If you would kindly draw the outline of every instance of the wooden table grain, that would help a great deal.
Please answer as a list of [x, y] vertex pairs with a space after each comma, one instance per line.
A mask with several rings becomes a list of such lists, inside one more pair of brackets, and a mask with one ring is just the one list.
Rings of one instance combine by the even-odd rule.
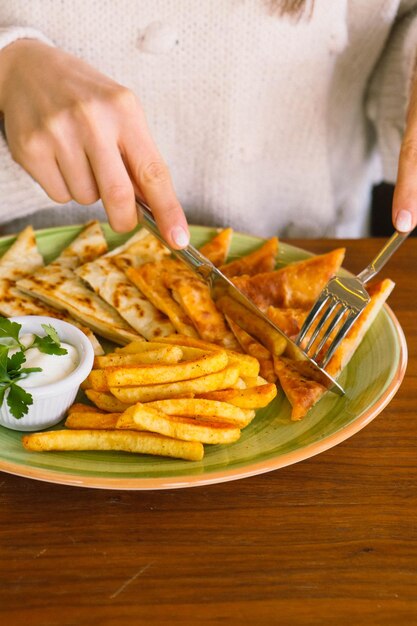
[[[407, 241], [384, 272], [398, 283], [389, 301], [405, 332], [409, 348], [409, 366], [402, 387], [380, 416], [362, 431], [335, 448], [299, 464], [243, 480], [198, 488], [148, 492], [105, 491], [53, 485], [0, 473], [0, 620], [6, 626], [93, 626], [151, 624], [202, 625], [207, 624], [354, 625], [411, 625], [417, 623], [417, 295], [417, 239]], [[345, 241], [302, 241], [289, 242], [320, 253], [344, 243], [348, 250], [345, 266], [353, 271], [361, 270], [382, 243], [377, 240]]]

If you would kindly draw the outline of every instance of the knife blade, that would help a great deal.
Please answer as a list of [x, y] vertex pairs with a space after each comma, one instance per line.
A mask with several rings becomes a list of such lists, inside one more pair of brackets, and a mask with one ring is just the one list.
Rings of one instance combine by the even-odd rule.
[[186, 248], [179, 250], [173, 249], [162, 236], [158, 228], [150, 208], [141, 200], [136, 197], [136, 205], [140, 221], [154, 235], [170, 250], [175, 257], [181, 260], [210, 286], [211, 292], [215, 301], [222, 295], [226, 294], [268, 326], [272, 341], [274, 337], [285, 341], [294, 358], [305, 361], [311, 371], [312, 378], [321, 384], [327, 389], [339, 395], [343, 396], [345, 392], [341, 385], [313, 360], [289, 337], [277, 326], [271, 320], [215, 266], [195, 248], [190, 243]]

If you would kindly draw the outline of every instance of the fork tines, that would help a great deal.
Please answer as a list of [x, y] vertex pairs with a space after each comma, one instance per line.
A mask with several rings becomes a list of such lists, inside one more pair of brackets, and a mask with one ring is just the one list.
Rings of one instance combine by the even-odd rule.
[[298, 336], [296, 342], [305, 353], [321, 367], [324, 368], [347, 333], [360, 314], [361, 308], [349, 306], [331, 293], [325, 288], [308, 315]]

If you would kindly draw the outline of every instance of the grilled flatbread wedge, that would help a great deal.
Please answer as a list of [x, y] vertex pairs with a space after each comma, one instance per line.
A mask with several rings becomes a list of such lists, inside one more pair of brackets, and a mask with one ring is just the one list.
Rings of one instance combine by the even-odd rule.
[[24, 276], [30, 274], [44, 265], [43, 257], [38, 250], [34, 231], [32, 227], [28, 226], [18, 235], [16, 239], [6, 252], [2, 256], [0, 262], [0, 278], [13, 282]]
[[32, 227], [28, 226], [19, 235], [0, 260], [0, 313], [7, 317], [27, 315], [42, 315], [64, 320], [77, 326], [87, 335], [94, 349], [96, 355], [103, 354], [103, 349], [92, 331], [79, 323], [68, 315], [62, 313], [53, 308], [46, 305], [38, 299], [23, 293], [15, 287], [15, 281], [30, 274], [43, 266], [43, 259], [38, 250], [34, 232]]
[[199, 248], [200, 252], [216, 266], [220, 266], [226, 263], [226, 261], [229, 251], [233, 233], [232, 228], [227, 228], [222, 230], [209, 241]]
[[[292, 419], [297, 420], [303, 418], [311, 407], [319, 400], [327, 390], [314, 379], [308, 363], [301, 361], [296, 361], [280, 357], [274, 359], [275, 370], [284, 391], [292, 406]], [[336, 378], [348, 363], [394, 287], [394, 283], [389, 278], [366, 286], [371, 298], [370, 302], [350, 330], [346, 337], [337, 349], [326, 367], [326, 371]]]
[[[114, 307], [121, 316], [139, 333], [149, 341], [166, 335], [170, 335], [174, 332], [174, 328], [167, 316], [154, 306], [128, 278], [124, 272], [116, 266], [114, 262], [118, 257], [118, 253], [122, 254], [126, 253], [135, 259], [135, 263], [139, 263], [141, 258], [149, 258], [149, 247], [154, 250], [153, 242], [159, 243], [153, 235], [147, 235], [146, 231], [139, 231], [128, 241], [124, 245], [101, 257], [76, 269], [77, 275], [90, 285], [98, 295], [109, 304]], [[164, 247], [160, 243], [161, 251]], [[145, 251], [140, 253], [140, 249]], [[143, 257], [138, 256], [143, 253]]]
[[53, 262], [54, 265], [58, 265], [65, 268], [72, 269], [89, 262], [107, 252], [108, 247], [100, 225], [98, 221], [94, 220], [86, 224], [86, 225], [80, 233], [60, 254]]
[[230, 278], [242, 275], [249, 275], [251, 276], [263, 272], [269, 272], [273, 270], [275, 266], [277, 252], [278, 250], [278, 239], [275, 236], [267, 241], [257, 250], [249, 254], [227, 264], [221, 266], [220, 269], [226, 276]]
[[229, 326], [243, 351], [257, 359], [260, 365], [260, 375], [270, 383], [274, 383], [276, 380], [276, 376], [271, 353], [260, 343], [242, 328], [228, 316], [226, 314], [226, 319]]
[[269, 306], [292, 308], [311, 308], [321, 291], [328, 281], [339, 269], [343, 261], [345, 249], [339, 248], [325, 254], [312, 257], [308, 259], [294, 263], [273, 272], [260, 273], [256, 276], [239, 276], [233, 279], [236, 286], [262, 310], [266, 311]]
[[291, 360], [284, 357], [274, 357], [275, 370], [283, 390], [292, 407], [291, 420], [299, 420], [303, 418], [310, 409], [322, 396], [327, 391], [325, 387], [304, 375], [300, 367], [300, 362]]
[[148, 262], [157, 261], [161, 260], [170, 255], [170, 251], [153, 235], [144, 228], [142, 228], [125, 243], [109, 252], [106, 256], [111, 257], [115, 265], [121, 270], [125, 272], [130, 267], [138, 267]]
[[266, 313], [273, 323], [277, 325], [286, 335], [292, 338], [298, 335], [309, 310], [298, 308], [281, 308], [269, 306]]
[[153, 305], [168, 317], [176, 331], [181, 334], [193, 337], [198, 337], [197, 332], [192, 322], [188, 316], [173, 298], [169, 290], [165, 285], [163, 279], [164, 274], [170, 266], [179, 263], [169, 259], [163, 261], [146, 263], [137, 268], [132, 267], [127, 270], [126, 274], [129, 279], [148, 299]]
[[395, 286], [395, 283], [389, 279], [383, 279], [383, 280], [369, 284], [366, 288], [371, 299], [367, 306], [350, 330], [346, 337], [337, 349], [325, 369], [334, 377], [337, 377], [348, 363], [381, 309]]
[[164, 284], [172, 292], [173, 296], [187, 316], [192, 322], [202, 339], [221, 345], [229, 349], [238, 349], [239, 345], [233, 334], [227, 327], [224, 316], [217, 308], [210, 294], [210, 287], [182, 264], [171, 265], [171, 270], [166, 270], [163, 275]]
[[70, 269], [52, 264], [37, 272], [33, 276], [21, 279], [17, 284], [18, 288], [23, 292], [38, 298], [47, 304], [69, 313], [76, 319], [87, 325], [97, 333], [117, 343], [128, 343], [139, 338], [135, 331], [119, 315], [116, 310], [85, 286], [81, 279]]
[[132, 328], [123, 320], [114, 309], [88, 288], [84, 284], [74, 273], [74, 269], [83, 260], [90, 260], [107, 248], [100, 226], [97, 222], [91, 222], [86, 227], [61, 253], [58, 258], [47, 266], [36, 271], [33, 275], [22, 278], [16, 284], [17, 288], [26, 294], [38, 298], [48, 305], [69, 314], [101, 335], [117, 343], [126, 343], [139, 338]]

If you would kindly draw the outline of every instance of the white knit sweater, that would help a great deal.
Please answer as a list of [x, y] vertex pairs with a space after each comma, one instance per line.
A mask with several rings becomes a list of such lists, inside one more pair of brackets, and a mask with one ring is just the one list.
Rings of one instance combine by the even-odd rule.
[[[277, 16], [272, 0], [29, 0], [0, 0], [0, 48], [21, 37], [41, 37], [80, 57], [135, 91], [141, 99], [155, 140], [170, 167], [179, 198], [191, 223], [234, 226], [238, 230], [266, 236], [361, 236], [367, 232], [369, 195], [372, 184], [382, 179], [394, 182], [417, 41], [417, 0], [315, 0], [312, 18], [295, 21]], [[4, 137], [0, 132], [0, 224], [22, 217], [7, 227], [11, 231], [29, 221], [37, 227], [84, 220], [97, 212], [103, 218], [102, 208], [71, 206], [71, 211], [52, 202], [41, 189], [12, 159]]]

